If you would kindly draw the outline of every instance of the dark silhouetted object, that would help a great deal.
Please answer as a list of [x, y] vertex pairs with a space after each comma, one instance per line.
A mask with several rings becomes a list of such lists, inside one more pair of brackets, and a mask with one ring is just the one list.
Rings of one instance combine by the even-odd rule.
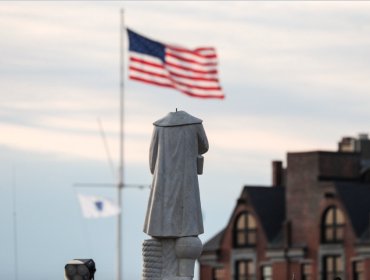
[[76, 259], [69, 261], [65, 266], [65, 280], [89, 280], [94, 279], [94, 275], [96, 270], [95, 266], [95, 262], [91, 259]]

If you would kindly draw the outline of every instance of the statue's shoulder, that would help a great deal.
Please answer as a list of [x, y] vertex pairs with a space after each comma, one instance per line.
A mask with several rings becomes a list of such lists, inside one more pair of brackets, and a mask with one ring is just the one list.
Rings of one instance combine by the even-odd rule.
[[202, 120], [191, 115], [184, 111], [178, 111], [176, 112], [172, 112], [168, 113], [165, 117], [161, 118], [152, 124], [159, 127], [165, 127], [180, 126], [196, 124], [202, 124]]

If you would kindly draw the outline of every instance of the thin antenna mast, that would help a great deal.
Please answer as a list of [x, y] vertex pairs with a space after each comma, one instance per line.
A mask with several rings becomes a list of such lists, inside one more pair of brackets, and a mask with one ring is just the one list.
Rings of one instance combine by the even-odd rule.
[[124, 62], [123, 47], [124, 25], [124, 11], [125, 10], [121, 9], [120, 14], [120, 154], [119, 175], [117, 187], [118, 203], [119, 208], [120, 206], [121, 212], [117, 216], [117, 273], [116, 280], [122, 280], [122, 227], [122, 199], [123, 177], [123, 160], [124, 144], [123, 146], [124, 138], [124, 84]]
[[15, 167], [13, 167], [12, 182], [12, 189], [13, 209], [13, 223], [14, 243], [14, 266], [15, 272], [14, 270], [15, 276], [15, 280], [18, 280], [18, 245], [17, 227], [17, 222], [16, 203], [16, 172]]
[[105, 150], [109, 165], [111, 169], [113, 175], [115, 178], [115, 170], [113, 162], [110, 151], [109, 146], [107, 141], [105, 132], [101, 121], [100, 118], [97, 118], [98, 123], [101, 137], [102, 137], [103, 142]]

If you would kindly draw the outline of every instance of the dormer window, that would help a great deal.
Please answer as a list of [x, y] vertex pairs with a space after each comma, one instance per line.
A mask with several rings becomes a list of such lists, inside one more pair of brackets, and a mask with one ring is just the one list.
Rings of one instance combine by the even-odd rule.
[[243, 212], [236, 218], [234, 226], [234, 247], [244, 247], [255, 246], [256, 242], [256, 221], [253, 215], [246, 211], [244, 212]]
[[323, 216], [322, 225], [322, 242], [325, 243], [338, 243], [343, 241], [344, 235], [344, 229], [345, 221], [343, 213], [340, 209], [335, 206], [330, 206], [325, 212]]

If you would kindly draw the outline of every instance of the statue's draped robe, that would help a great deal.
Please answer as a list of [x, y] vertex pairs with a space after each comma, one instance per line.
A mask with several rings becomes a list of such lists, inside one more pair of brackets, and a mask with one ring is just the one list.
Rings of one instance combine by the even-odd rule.
[[171, 113], [154, 123], [154, 129], [150, 149], [150, 169], [153, 175], [152, 186], [144, 226], [144, 232], [151, 236], [158, 237], [173, 237], [194, 236], [204, 233], [203, 225], [197, 173], [197, 156], [208, 151], [208, 141], [201, 120], [194, 117], [183, 111]]

